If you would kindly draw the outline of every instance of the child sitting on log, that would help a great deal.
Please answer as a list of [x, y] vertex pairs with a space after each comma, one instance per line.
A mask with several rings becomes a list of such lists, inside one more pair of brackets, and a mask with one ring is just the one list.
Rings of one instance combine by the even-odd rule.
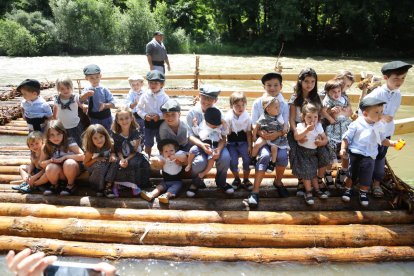
[[16, 91], [21, 93], [24, 99], [21, 104], [23, 111], [23, 117], [26, 121], [28, 125], [29, 131], [43, 131], [46, 124], [47, 120], [52, 118], [52, 110], [48, 103], [40, 96], [40, 84], [37, 80], [31, 79], [25, 79], [16, 89]]
[[362, 115], [356, 120], [350, 124], [348, 129], [343, 136], [340, 153], [341, 157], [344, 158], [349, 154], [350, 166], [345, 182], [346, 189], [342, 197], [343, 202], [349, 202], [352, 196], [352, 184], [355, 184], [358, 180], [360, 188], [359, 195], [359, 200], [362, 206], [368, 206], [369, 202], [368, 194], [371, 184], [375, 166], [375, 159], [379, 153], [378, 145], [389, 146], [395, 146], [396, 141], [392, 141], [386, 138], [386, 133], [383, 132], [385, 124], [381, 120], [385, 102], [380, 99], [369, 97], [365, 97], [359, 105]]
[[117, 109], [112, 127], [112, 138], [114, 142], [114, 151], [118, 158], [118, 162], [112, 162], [105, 178], [106, 182], [113, 183], [115, 184], [113, 190], [116, 197], [119, 197], [119, 185], [131, 188], [133, 196], [137, 196], [141, 192], [141, 188], [148, 185], [150, 172], [149, 163], [145, 156], [141, 154], [141, 141], [142, 135], [129, 107], [122, 107]]
[[183, 184], [181, 180], [181, 172], [183, 168], [181, 164], [185, 164], [187, 161], [187, 155], [184, 151], [178, 150], [179, 146], [175, 140], [170, 139], [166, 139], [160, 141], [157, 145], [160, 154], [158, 162], [162, 165], [162, 175], [164, 180], [161, 184], [157, 185], [155, 189], [150, 192], [142, 191], [141, 193], [141, 197], [149, 202], [155, 198], [158, 198], [160, 202], [165, 204], [169, 203], [169, 199], [175, 197], [180, 190]]
[[83, 104], [81, 104], [79, 98], [79, 94], [73, 92], [73, 85], [72, 81], [68, 76], [63, 78], [58, 78], [56, 81], [56, 88], [59, 93], [58, 95], [55, 95], [54, 107], [53, 112], [54, 118], [62, 123], [65, 128], [69, 138], [70, 137], [73, 138], [80, 147], [82, 147], [81, 135], [83, 131], [83, 127], [80, 118], [78, 114], [78, 107], [83, 108]]
[[28, 134], [26, 141], [27, 145], [30, 150], [30, 165], [20, 165], [19, 170], [20, 174], [24, 182], [17, 186], [12, 187], [13, 190], [17, 190], [22, 193], [30, 193], [34, 191], [36, 187], [47, 183], [48, 179], [44, 173], [45, 172], [43, 168], [41, 168], [39, 162], [43, 144], [43, 134], [38, 131], [34, 131]]
[[80, 174], [81, 168], [80, 164], [84, 159], [84, 154], [82, 150], [73, 139], [69, 138], [62, 123], [56, 120], [53, 120], [48, 122], [47, 128], [45, 134], [45, 139], [46, 141], [42, 149], [42, 152], [40, 158], [40, 165], [45, 171], [46, 176], [52, 186], [44, 191], [44, 195], [50, 195], [56, 192], [59, 182], [68, 181], [66, 186], [60, 193], [60, 195], [71, 195], [75, 189], [75, 178]]
[[87, 128], [83, 135], [83, 143], [85, 150], [85, 158], [83, 163], [87, 171], [90, 173], [89, 178], [89, 182], [93, 187], [98, 197], [105, 196], [108, 198], [114, 198], [115, 196], [112, 190], [112, 183], [107, 182], [105, 186], [105, 176], [112, 162], [116, 162], [116, 156], [113, 150], [113, 145], [112, 140], [104, 127], [99, 124], [93, 124]]
[[[326, 127], [326, 133], [329, 139], [328, 146], [331, 162], [326, 171], [325, 174], [326, 183], [329, 188], [333, 188], [334, 184], [332, 176], [332, 164], [337, 163], [343, 134], [347, 131], [348, 127], [351, 122], [350, 116], [352, 115], [352, 109], [348, 97], [343, 95], [343, 81], [336, 79], [326, 81], [325, 88], [325, 93], [326, 95], [322, 102], [323, 105], [335, 120], [335, 124], [331, 124]], [[341, 169], [338, 169], [336, 181], [337, 187], [342, 186], [346, 174], [348, 170], [348, 158], [342, 158], [341, 163]]]
[[[232, 184], [233, 188], [236, 189], [243, 188], [249, 190], [253, 189], [253, 184], [249, 181], [250, 170], [249, 166], [250, 158], [249, 154], [251, 153], [252, 149], [252, 134], [251, 136], [252, 124], [251, 119], [247, 111], [246, 112], [247, 99], [243, 92], [233, 92], [229, 99], [231, 109], [225, 114], [225, 120], [229, 129], [227, 137], [227, 148], [231, 157], [230, 162], [230, 168], [235, 178]], [[243, 181], [241, 181], [238, 166], [240, 156], [242, 158], [243, 170]]]
[[199, 136], [201, 141], [204, 145], [204, 149], [197, 146], [193, 146], [190, 150], [188, 158], [188, 164], [184, 171], [191, 171], [192, 162], [197, 155], [202, 151], [208, 153], [208, 160], [206, 168], [198, 174], [199, 178], [203, 179], [207, 174], [213, 167], [215, 162], [213, 155], [217, 153], [217, 148], [220, 142], [224, 139], [223, 137], [227, 132], [227, 130], [223, 124], [224, 121], [221, 118], [221, 111], [214, 107], [210, 107], [205, 111], [204, 115], [204, 119], [199, 126], [196, 121], [195, 123], [196, 127], [193, 127], [193, 132]]

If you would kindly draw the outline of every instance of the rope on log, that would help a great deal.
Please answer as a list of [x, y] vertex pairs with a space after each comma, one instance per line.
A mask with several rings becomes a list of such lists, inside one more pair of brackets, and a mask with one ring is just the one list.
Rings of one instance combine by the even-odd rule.
[[143, 210], [120, 208], [100, 208], [50, 205], [44, 204], [32, 204], [0, 203], [0, 216], [13, 216], [17, 217], [30, 216], [45, 218], [74, 218], [83, 219], [106, 220], [138, 221], [149, 222], [182, 223], [213, 223], [236, 224], [276, 224], [299, 225], [336, 225], [359, 224], [377, 224], [381, 225], [392, 224], [407, 224], [414, 223], [414, 217], [403, 210], [367, 211], [302, 211], [279, 212], [237, 211], [215, 211], [191, 210], [187, 211], [179, 210]]

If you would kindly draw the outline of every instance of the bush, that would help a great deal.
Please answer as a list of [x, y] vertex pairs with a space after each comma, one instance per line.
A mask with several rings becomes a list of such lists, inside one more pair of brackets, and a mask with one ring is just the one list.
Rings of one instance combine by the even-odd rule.
[[37, 54], [37, 47], [36, 40], [30, 33], [26, 28], [18, 23], [8, 19], [0, 20], [0, 53], [10, 56], [31, 56]]
[[176, 54], [177, 53], [189, 53], [190, 51], [190, 40], [183, 29], [179, 28], [174, 31], [174, 32], [170, 34], [166, 34], [165, 42], [168, 52]]

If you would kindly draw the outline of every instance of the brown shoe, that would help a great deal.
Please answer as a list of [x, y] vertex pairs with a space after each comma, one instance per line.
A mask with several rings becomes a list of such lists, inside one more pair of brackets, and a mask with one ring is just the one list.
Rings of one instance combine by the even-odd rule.
[[164, 204], [168, 204], [169, 202], [169, 195], [166, 193], [162, 194], [158, 197], [159, 202]]
[[154, 199], [154, 198], [152, 194], [152, 193], [146, 191], [142, 191], [140, 194], [141, 198], [142, 198], [147, 201], [150, 201]]

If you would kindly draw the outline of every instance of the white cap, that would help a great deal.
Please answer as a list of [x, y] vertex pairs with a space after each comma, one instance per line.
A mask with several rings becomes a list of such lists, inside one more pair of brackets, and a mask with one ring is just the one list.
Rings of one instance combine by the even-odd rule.
[[129, 77], [128, 80], [129, 81], [144, 81], [144, 78], [140, 75], [133, 75]]

